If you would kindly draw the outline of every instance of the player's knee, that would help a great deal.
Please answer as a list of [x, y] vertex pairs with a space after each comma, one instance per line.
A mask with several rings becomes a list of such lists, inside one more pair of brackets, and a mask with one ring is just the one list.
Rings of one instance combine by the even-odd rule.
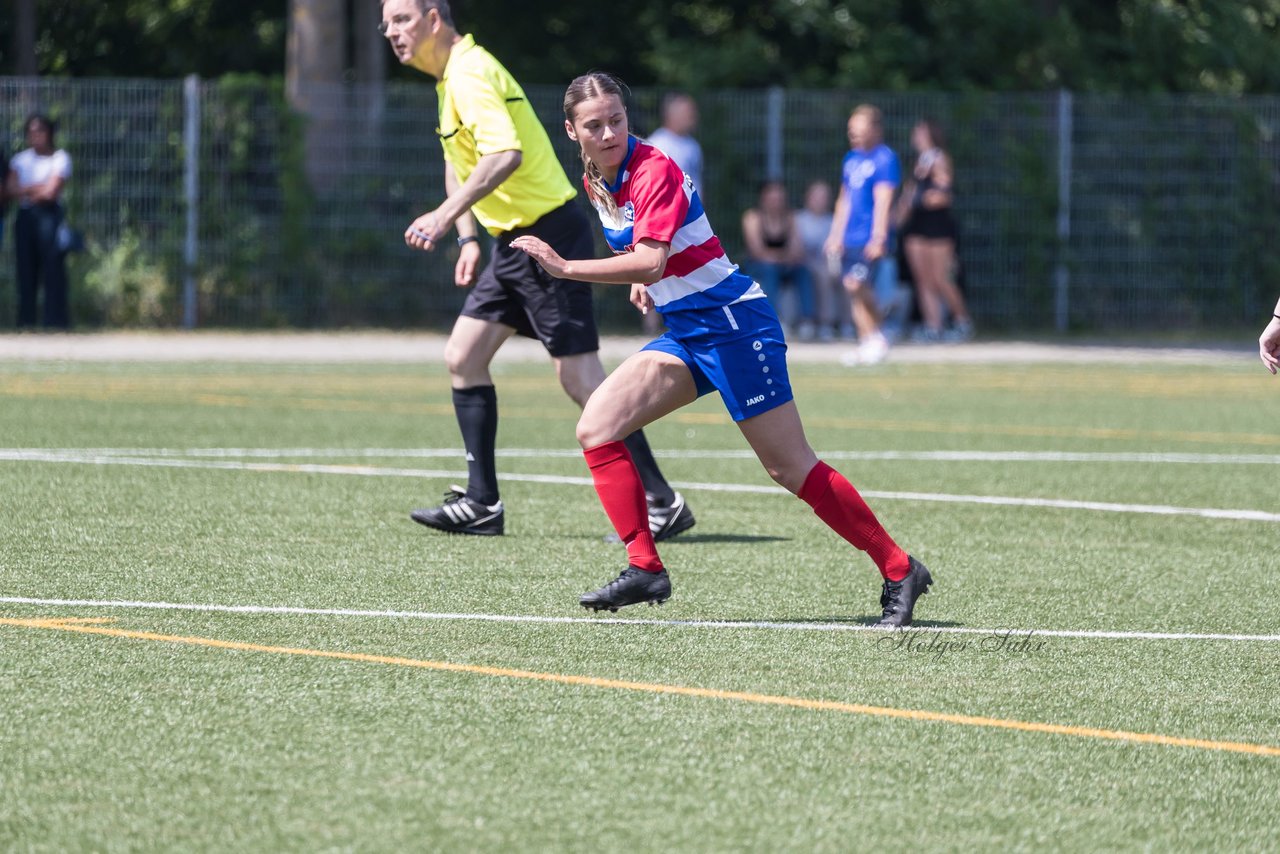
[[762, 461], [766, 471], [775, 482], [793, 494], [798, 494], [809, 471], [801, 471], [799, 466], [788, 463], [773, 464]]
[[576, 438], [580, 446], [585, 449], [595, 447], [609, 441], [598, 425], [584, 415], [577, 423], [576, 432]]
[[579, 419], [576, 429], [576, 438], [583, 449], [597, 446], [605, 443], [622, 439], [626, 434], [620, 432], [616, 420], [601, 411], [598, 407], [594, 409], [588, 407]]

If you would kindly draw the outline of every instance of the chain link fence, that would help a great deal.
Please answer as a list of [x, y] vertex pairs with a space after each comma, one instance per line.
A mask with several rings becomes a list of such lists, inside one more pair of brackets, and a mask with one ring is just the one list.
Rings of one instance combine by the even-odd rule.
[[[848, 112], [859, 102], [872, 102], [884, 111], [887, 142], [909, 163], [908, 133], [918, 118], [933, 117], [947, 130], [956, 170], [956, 203], [968, 300], [980, 327], [1012, 331], [1064, 329], [1103, 332], [1252, 325], [1280, 285], [1279, 98], [1172, 96], [720, 90], [699, 93], [707, 210], [732, 256], [742, 257], [739, 220], [765, 177], [782, 177], [796, 202], [811, 179], [838, 180]], [[412, 218], [440, 203], [443, 165], [435, 132], [435, 91], [429, 83], [312, 90], [310, 126], [286, 107], [281, 82], [249, 78], [184, 81], [0, 79], [0, 126], [12, 152], [21, 147], [22, 122], [31, 111], [45, 112], [59, 121], [58, 142], [74, 159], [67, 197], [69, 220], [86, 234], [89, 249], [70, 258], [74, 312], [79, 325], [181, 325], [185, 319], [202, 326], [448, 328], [465, 295], [452, 285], [453, 251], [422, 254], [405, 248], [400, 235]], [[561, 86], [526, 88], [575, 184], [581, 171], [575, 146], [562, 133]], [[640, 326], [622, 288], [600, 288], [598, 310], [604, 328], [623, 332]], [[0, 253], [0, 327], [13, 325], [15, 309], [11, 233]], [[630, 103], [634, 131], [656, 127], [661, 91], [637, 88]]]

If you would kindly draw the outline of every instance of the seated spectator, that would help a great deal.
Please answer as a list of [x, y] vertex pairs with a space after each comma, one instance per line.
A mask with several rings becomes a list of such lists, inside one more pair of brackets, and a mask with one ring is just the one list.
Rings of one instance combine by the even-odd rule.
[[[794, 214], [789, 206], [785, 186], [779, 180], [768, 180], [761, 185], [757, 206], [744, 212], [742, 222], [743, 234], [749, 261], [743, 267], [762, 287], [789, 329], [794, 328], [798, 338], [809, 341], [816, 333], [812, 282], [804, 260], [804, 250]], [[781, 302], [783, 287], [794, 289], [798, 310], [798, 321], [795, 312], [785, 310]]]
[[831, 228], [832, 221], [833, 192], [829, 183], [819, 179], [811, 182], [806, 189], [803, 207], [795, 212], [795, 221], [804, 253], [804, 262], [813, 283], [816, 301], [817, 333], [819, 340], [829, 341], [839, 337], [852, 340], [855, 336], [848, 296], [841, 284], [839, 262], [826, 254], [824, 245]]

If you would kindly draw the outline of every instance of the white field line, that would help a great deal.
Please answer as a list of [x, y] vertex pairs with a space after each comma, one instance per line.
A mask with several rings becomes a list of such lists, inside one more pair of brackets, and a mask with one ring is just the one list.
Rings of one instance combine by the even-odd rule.
[[[65, 599], [7, 596], [0, 598], [0, 604], [108, 609], [126, 609], [272, 615], [301, 615], [437, 621], [665, 627], [670, 628], [871, 633], [883, 635], [895, 632], [859, 624], [821, 622], [671, 620], [429, 612], [396, 610], [371, 610], [252, 605], [230, 605], [110, 600]], [[1026, 629], [941, 626], [914, 626], [905, 631], [911, 633], [978, 635], [1017, 638], [1046, 638], [1250, 642], [1280, 643], [1280, 635], [1134, 631]]]
[[[1280, 454], [1150, 453], [1126, 452], [1000, 451], [825, 451], [819, 455], [825, 459], [859, 461], [990, 462], [1184, 464], [1219, 465], [1280, 465]], [[0, 460], [29, 460], [34, 455], [73, 455], [202, 458], [297, 459], [308, 458], [395, 458], [408, 459], [431, 458], [460, 459], [464, 452], [458, 448], [299, 448], [70, 448], [62, 449], [22, 448], [0, 448]], [[743, 450], [661, 450], [658, 456], [675, 459], [755, 459], [754, 451]], [[498, 449], [497, 457], [517, 459], [557, 458], [580, 458], [582, 453], [579, 449], [517, 449]]]
[[[299, 473], [376, 477], [433, 478], [463, 478], [466, 474], [456, 471], [353, 465], [329, 465], [309, 463], [280, 463], [193, 459], [174, 457], [160, 458], [88, 453], [26, 450], [21, 455], [7, 456], [0, 451], [0, 458], [32, 462], [68, 463], [98, 465], [119, 465], [239, 471]], [[1021, 497], [864, 490], [861, 494], [872, 499], [1059, 509], [1172, 516], [1187, 516], [1238, 521], [1280, 522], [1280, 513], [1243, 509], [1199, 508], [1172, 506]], [[780, 487], [767, 485], [682, 482], [673, 485], [681, 489], [748, 494], [788, 494]], [[591, 485], [592, 481], [585, 477], [512, 473], [503, 473], [503, 479], [510, 481], [568, 485]]]

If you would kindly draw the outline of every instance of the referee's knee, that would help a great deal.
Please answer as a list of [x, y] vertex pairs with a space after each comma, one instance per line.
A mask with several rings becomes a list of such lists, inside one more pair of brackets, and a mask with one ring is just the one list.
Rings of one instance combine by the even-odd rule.
[[488, 371], [488, 364], [478, 359], [474, 349], [457, 345], [450, 342], [446, 344], [443, 356], [446, 368], [451, 376], [464, 380], [464, 387], [493, 384]]

